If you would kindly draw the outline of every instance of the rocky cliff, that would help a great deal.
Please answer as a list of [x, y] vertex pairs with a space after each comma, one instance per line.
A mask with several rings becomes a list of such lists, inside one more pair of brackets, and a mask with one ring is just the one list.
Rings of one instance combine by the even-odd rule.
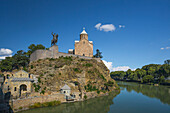
[[35, 92], [46, 93], [50, 94], [52, 92], [58, 92], [63, 85], [66, 84], [71, 87], [72, 92], [89, 92], [96, 91], [98, 94], [102, 92], [104, 93], [110, 91], [112, 91], [118, 87], [115, 81], [110, 77], [110, 73], [108, 69], [104, 64], [102, 61], [98, 61], [94, 59], [83, 59], [76, 57], [60, 57], [56, 59], [50, 58], [40, 60], [31, 62], [29, 65], [29, 70], [28, 68], [29, 73], [36, 75], [38, 75], [38, 83], [33, 85], [34, 89]]

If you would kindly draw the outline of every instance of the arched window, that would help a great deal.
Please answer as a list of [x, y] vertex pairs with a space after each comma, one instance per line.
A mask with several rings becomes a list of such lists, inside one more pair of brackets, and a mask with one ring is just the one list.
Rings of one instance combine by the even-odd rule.
[[66, 93], [65, 90], [64, 93]]
[[20, 77], [22, 77], [22, 74], [20, 74]]
[[85, 54], [82, 55], [85, 56]]

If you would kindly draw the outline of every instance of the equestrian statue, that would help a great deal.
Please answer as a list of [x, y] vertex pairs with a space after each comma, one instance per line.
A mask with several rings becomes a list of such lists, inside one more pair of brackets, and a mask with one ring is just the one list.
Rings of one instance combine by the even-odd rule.
[[58, 40], [58, 34], [56, 35], [57, 34], [52, 32], [51, 34], [53, 35], [53, 39], [51, 41], [51, 46], [56, 44]]

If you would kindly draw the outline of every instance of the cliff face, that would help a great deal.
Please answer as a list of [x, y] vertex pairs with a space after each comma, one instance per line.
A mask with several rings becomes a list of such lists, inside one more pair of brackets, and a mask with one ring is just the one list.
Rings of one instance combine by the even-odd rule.
[[111, 91], [117, 88], [118, 87], [115, 81], [110, 77], [110, 73], [108, 69], [104, 64], [103, 61], [99, 62], [94, 59], [83, 59], [76, 57], [59, 57], [61, 58], [53, 59], [54, 58], [49, 59], [45, 59], [32, 62], [29, 65], [29, 73], [36, 75], [39, 75], [38, 82], [37, 84], [34, 84], [34, 91], [43, 93], [58, 92], [63, 85], [66, 84], [72, 88], [70, 89], [74, 92], [89, 92], [93, 91], [104, 92]]

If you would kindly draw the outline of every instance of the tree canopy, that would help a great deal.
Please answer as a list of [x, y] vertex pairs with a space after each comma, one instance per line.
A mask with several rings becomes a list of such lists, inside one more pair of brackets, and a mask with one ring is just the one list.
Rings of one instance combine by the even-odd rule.
[[32, 44], [27, 48], [29, 49], [27, 53], [28, 57], [29, 56], [35, 51], [39, 49], [45, 49], [45, 46], [41, 45], [43, 44], [34, 45], [36, 44]]
[[22, 50], [17, 51], [17, 53], [11, 57], [6, 57], [5, 59], [0, 62], [0, 69], [2, 72], [5, 71], [11, 71], [15, 69], [20, 69], [18, 68], [22, 67], [26, 68], [28, 66], [29, 62], [29, 58], [31, 54], [35, 51], [39, 49], [46, 49], [45, 46], [41, 45], [43, 44], [34, 45], [36, 44], [32, 44], [28, 47], [28, 51], [26, 52], [25, 52]]
[[134, 71], [130, 70], [130, 69], [125, 72], [123, 71], [119, 71], [111, 72], [110, 74], [112, 78], [117, 79], [126, 80], [126, 79], [135, 81], [139, 81], [143, 83], [158, 82], [160, 83], [165, 81], [165, 77], [166, 78], [170, 76], [170, 65], [166, 64], [161, 65], [157, 64], [151, 64], [143, 66], [140, 70], [139, 68]]
[[97, 53], [93, 56], [96, 58], [103, 58], [103, 56], [101, 54], [103, 53], [99, 51], [101, 50], [97, 49], [96, 52]]

